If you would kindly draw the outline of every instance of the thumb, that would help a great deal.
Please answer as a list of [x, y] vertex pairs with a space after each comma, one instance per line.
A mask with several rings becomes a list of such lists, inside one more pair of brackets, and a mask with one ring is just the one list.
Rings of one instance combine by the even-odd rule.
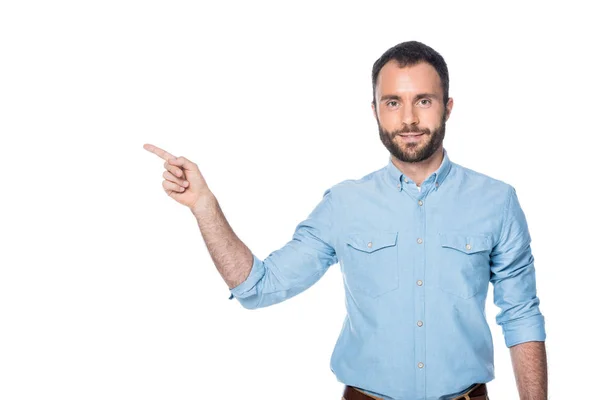
[[182, 156], [179, 157], [167, 159], [170, 164], [182, 167], [185, 170], [191, 170], [194, 168], [195, 164], [186, 158]]

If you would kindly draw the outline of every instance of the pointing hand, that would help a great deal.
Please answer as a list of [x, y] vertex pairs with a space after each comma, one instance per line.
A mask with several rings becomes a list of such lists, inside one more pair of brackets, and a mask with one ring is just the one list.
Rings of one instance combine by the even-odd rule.
[[176, 201], [190, 208], [194, 207], [198, 201], [211, 194], [206, 182], [199, 170], [198, 165], [183, 157], [176, 157], [164, 150], [150, 144], [144, 144], [143, 148], [165, 160], [164, 164], [165, 170], [163, 174], [164, 180], [162, 185], [166, 193]]

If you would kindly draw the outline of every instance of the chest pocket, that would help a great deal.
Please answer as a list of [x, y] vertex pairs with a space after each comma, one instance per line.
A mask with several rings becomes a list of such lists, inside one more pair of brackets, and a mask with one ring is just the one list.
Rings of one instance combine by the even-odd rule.
[[489, 256], [492, 248], [492, 240], [491, 235], [477, 234], [442, 233], [439, 236], [439, 259], [433, 280], [441, 290], [466, 299], [471, 298], [488, 287], [490, 274]]
[[345, 238], [345, 256], [341, 264], [345, 282], [349, 291], [354, 294], [362, 294], [374, 298], [398, 288], [399, 284], [397, 232], [371, 231], [348, 234]]

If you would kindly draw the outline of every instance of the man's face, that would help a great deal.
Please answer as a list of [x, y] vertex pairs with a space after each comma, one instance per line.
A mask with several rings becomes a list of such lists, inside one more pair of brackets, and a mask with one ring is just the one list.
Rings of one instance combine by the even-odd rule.
[[443, 91], [440, 78], [433, 66], [427, 63], [421, 63], [400, 69], [395, 61], [390, 61], [381, 68], [375, 91], [375, 104], [371, 106], [378, 123], [380, 138], [384, 145], [392, 155], [401, 161], [413, 163], [425, 160], [432, 156], [442, 145], [445, 134], [445, 123], [452, 109], [453, 101], [450, 97], [445, 108], [443, 101]]

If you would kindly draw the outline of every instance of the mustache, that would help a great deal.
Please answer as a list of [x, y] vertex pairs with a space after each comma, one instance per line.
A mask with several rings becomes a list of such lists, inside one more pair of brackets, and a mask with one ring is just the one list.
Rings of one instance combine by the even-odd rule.
[[402, 134], [411, 133], [416, 133], [429, 134], [431, 133], [429, 129], [425, 128], [426, 129], [421, 129], [415, 126], [409, 126], [411, 127], [406, 127], [402, 129], [392, 131], [390, 135], [395, 136]]

